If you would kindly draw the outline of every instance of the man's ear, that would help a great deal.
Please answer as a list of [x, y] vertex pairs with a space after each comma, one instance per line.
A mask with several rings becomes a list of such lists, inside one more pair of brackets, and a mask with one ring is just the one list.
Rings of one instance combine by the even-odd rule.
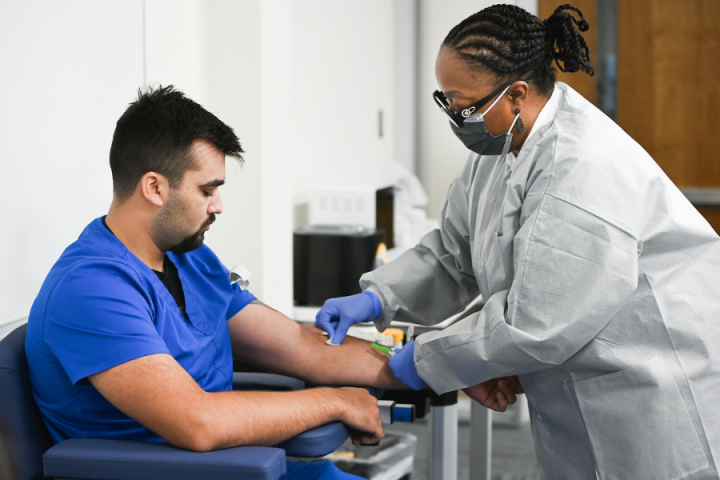
[[142, 194], [145, 199], [152, 204], [158, 207], [162, 207], [167, 200], [169, 192], [169, 183], [167, 179], [164, 175], [154, 172], [147, 172], [141, 179], [139, 183], [139, 187]]

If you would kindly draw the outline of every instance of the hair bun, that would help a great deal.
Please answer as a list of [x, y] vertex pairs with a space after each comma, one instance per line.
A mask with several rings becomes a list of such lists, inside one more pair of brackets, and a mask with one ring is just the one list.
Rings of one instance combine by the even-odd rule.
[[[590, 62], [589, 49], [587, 44], [580, 32], [586, 32], [589, 28], [589, 24], [584, 18], [580, 9], [572, 5], [565, 4], [558, 7], [550, 17], [543, 22], [546, 26], [549, 39], [549, 47], [552, 51], [552, 57], [560, 70], [566, 72], [574, 72], [581, 70], [591, 75], [595, 72]], [[570, 11], [577, 13], [581, 19], [578, 20]], [[562, 60], [563, 65], [559, 64]]]
[[[584, 32], [589, 29], [589, 23], [585, 20], [581, 10], [573, 5], [565, 4], [564, 5], [560, 5], [546, 21], [551, 28], [559, 23], [567, 25], [573, 23], [579, 31]], [[567, 11], [574, 11], [580, 16], [580, 20], [578, 20], [570, 13]]]

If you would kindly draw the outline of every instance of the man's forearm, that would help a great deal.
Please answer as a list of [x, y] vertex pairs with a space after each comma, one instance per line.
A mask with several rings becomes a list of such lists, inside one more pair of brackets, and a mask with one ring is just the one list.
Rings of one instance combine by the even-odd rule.
[[142, 424], [173, 445], [197, 451], [204, 451], [242, 445], [273, 445], [307, 430], [329, 422], [338, 420], [359, 431], [370, 432], [366, 440], [372, 443], [383, 437], [376, 399], [363, 389], [349, 388], [312, 389], [295, 392], [205, 392], [173, 358], [166, 354], [156, 354], [135, 359], [89, 377], [90, 382], [111, 403], [124, 413]]
[[335, 346], [325, 345], [327, 337], [315, 332], [311, 329], [300, 325], [283, 315], [263, 305], [249, 305], [229, 322], [234, 354], [237, 358], [270, 371], [294, 376], [315, 384], [371, 386], [381, 388], [407, 388], [394, 377], [387, 364], [388, 357], [370, 347], [371, 343], [353, 338], [347, 338], [341, 345]]
[[272, 446], [303, 432], [330, 422], [343, 420], [344, 407], [337, 391], [327, 388], [320, 388], [289, 392], [220, 392], [207, 394], [206, 400], [208, 409], [205, 413], [205, 430], [200, 436], [201, 440], [195, 449], [205, 451], [244, 445]]

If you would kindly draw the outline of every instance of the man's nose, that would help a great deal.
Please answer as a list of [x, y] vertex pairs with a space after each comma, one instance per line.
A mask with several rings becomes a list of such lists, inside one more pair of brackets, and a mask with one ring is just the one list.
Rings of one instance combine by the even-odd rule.
[[219, 191], [212, 196], [213, 200], [209, 206], [208, 213], [221, 214], [223, 209], [221, 197]]

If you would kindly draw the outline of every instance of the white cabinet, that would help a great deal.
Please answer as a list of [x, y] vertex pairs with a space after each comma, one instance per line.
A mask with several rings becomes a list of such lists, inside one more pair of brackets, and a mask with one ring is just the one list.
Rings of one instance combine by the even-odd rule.
[[[295, 158], [289, 161], [295, 171], [293, 191], [298, 192], [317, 186], [342, 186], [374, 181], [376, 173], [392, 158], [393, 136], [393, 4], [387, 0], [349, 1], [310, 0], [293, 3], [292, 62], [290, 73], [292, 80], [292, 128], [295, 140]], [[382, 138], [380, 134], [380, 115], [382, 115]]]

